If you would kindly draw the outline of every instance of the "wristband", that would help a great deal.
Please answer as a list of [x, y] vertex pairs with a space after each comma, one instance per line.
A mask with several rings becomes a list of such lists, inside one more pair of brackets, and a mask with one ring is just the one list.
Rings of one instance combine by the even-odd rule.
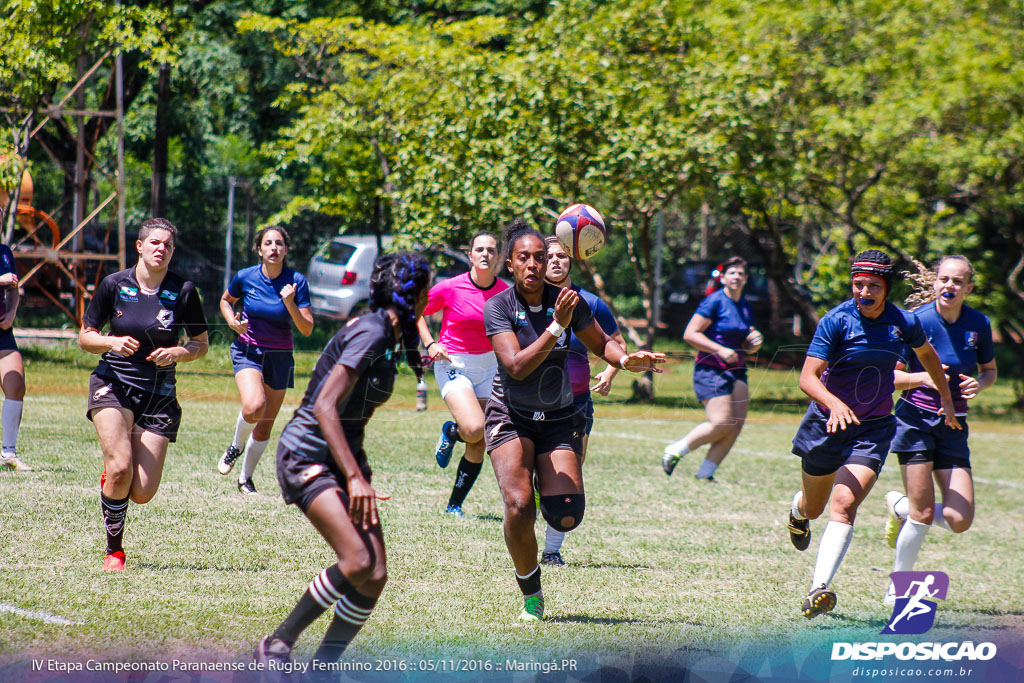
[[555, 321], [552, 321], [545, 330], [557, 339], [564, 333], [565, 327], [561, 325]]
[[426, 345], [425, 350], [429, 351], [429, 348], [433, 345], [437, 344], [437, 341], [433, 341]]

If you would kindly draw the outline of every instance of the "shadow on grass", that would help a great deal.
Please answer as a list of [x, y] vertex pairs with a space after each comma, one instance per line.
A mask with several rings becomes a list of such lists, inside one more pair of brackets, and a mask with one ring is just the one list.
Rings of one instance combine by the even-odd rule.
[[503, 517], [492, 513], [481, 514], [475, 515], [476, 519], [483, 521], [503, 522]]
[[280, 571], [280, 567], [272, 567], [268, 566], [264, 567], [248, 566], [244, 569], [240, 569], [237, 567], [230, 567], [212, 566], [195, 563], [164, 563], [142, 562], [136, 564], [133, 562], [131, 567], [143, 570], [160, 571], [186, 571], [215, 572], [241, 574], [272, 572]]
[[612, 626], [626, 624], [682, 624], [694, 627], [706, 627], [706, 624], [684, 619], [668, 619], [606, 618], [599, 618], [580, 615], [567, 615], [563, 616], [545, 617], [544, 623], [568, 623]]
[[601, 563], [576, 563], [574, 562], [570, 564], [575, 567], [586, 569], [603, 569], [626, 570], [651, 570], [652, 567], [640, 564], [635, 564], [631, 565], [627, 564]]

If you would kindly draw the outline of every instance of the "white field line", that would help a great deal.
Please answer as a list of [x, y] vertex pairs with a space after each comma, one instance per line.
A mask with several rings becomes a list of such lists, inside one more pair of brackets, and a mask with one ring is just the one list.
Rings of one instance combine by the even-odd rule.
[[0, 603], [0, 613], [5, 612], [9, 612], [27, 618], [45, 622], [45, 623], [61, 625], [83, 625], [84, 622], [75, 621], [56, 615], [50, 614], [44, 611], [38, 610], [23, 609], [6, 603]]
[[978, 483], [995, 485], [998, 486], [1003, 486], [1017, 489], [1024, 490], [1024, 483], [1000, 479], [994, 479], [979, 477], [973, 477], [974, 481]]

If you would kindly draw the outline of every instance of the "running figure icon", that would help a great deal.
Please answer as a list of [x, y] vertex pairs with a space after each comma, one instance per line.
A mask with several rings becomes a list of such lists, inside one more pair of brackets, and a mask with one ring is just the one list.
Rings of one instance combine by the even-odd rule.
[[896, 589], [895, 593], [897, 597], [890, 621], [882, 631], [883, 634], [921, 634], [933, 627], [937, 606], [937, 600], [945, 600], [949, 585], [949, 579], [945, 573], [937, 571], [922, 571], [918, 572], [892, 572], [891, 577]]

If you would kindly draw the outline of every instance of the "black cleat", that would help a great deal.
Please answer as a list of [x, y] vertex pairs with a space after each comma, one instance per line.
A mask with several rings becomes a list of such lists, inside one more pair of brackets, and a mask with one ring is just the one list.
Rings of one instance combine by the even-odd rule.
[[788, 527], [791, 541], [797, 550], [802, 551], [807, 549], [811, 541], [810, 520], [806, 519], [800, 520], [794, 517], [790, 510]]

